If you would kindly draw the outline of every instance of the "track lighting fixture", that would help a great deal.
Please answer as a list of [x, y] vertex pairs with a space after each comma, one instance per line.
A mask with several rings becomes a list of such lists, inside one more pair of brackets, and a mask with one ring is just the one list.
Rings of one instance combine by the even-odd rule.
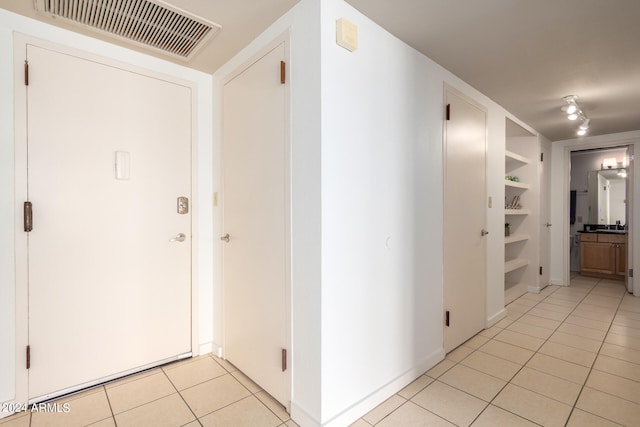
[[568, 119], [572, 121], [578, 120], [578, 119], [582, 120], [582, 124], [579, 127], [577, 133], [580, 137], [586, 135], [590, 125], [590, 119], [586, 117], [584, 113], [581, 109], [577, 102], [578, 96], [574, 95], [569, 95], [562, 98], [568, 104], [560, 108], [566, 114]]

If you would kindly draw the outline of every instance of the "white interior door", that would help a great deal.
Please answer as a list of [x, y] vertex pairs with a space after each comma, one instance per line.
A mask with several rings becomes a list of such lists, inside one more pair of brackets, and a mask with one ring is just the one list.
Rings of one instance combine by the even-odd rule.
[[539, 251], [540, 266], [542, 270], [539, 280], [539, 286], [542, 288], [550, 284], [550, 234], [554, 228], [550, 221], [551, 215], [550, 203], [551, 185], [551, 142], [541, 142], [540, 147], [541, 147], [542, 161], [540, 162], [539, 175], [540, 191], [539, 195], [540, 203], [540, 228]]
[[223, 209], [224, 233], [228, 233], [229, 241], [223, 242], [223, 292], [224, 356], [232, 363], [284, 405], [288, 406], [290, 398], [290, 369], [283, 370], [283, 351], [289, 347], [288, 292], [290, 277], [288, 257], [289, 249], [289, 162], [288, 158], [286, 85], [281, 83], [280, 68], [286, 52], [285, 45], [281, 44], [243, 71], [224, 86], [223, 162], [224, 178]]
[[[33, 229], [28, 236], [29, 258], [29, 342], [31, 350], [31, 365], [29, 371], [29, 398], [33, 401], [60, 394], [128, 372], [171, 359], [191, 351], [191, 214], [177, 214], [177, 196], [191, 197], [191, 95], [188, 87], [35, 46], [27, 46], [30, 76], [27, 88], [28, 110], [28, 196], [33, 205]], [[181, 233], [185, 237], [169, 241]]]
[[448, 325], [444, 329], [444, 348], [447, 352], [455, 348], [484, 328], [485, 323], [486, 277], [486, 238], [484, 234], [486, 225], [486, 213], [485, 209], [486, 197], [486, 112], [451, 89], [445, 88], [445, 101], [448, 106], [449, 116], [445, 123], [444, 232], [444, 297], [445, 319], [448, 311]]

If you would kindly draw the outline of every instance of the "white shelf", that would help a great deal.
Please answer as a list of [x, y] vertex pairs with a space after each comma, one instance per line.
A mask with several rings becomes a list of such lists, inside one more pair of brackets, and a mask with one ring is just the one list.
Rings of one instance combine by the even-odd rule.
[[511, 235], [507, 237], [505, 237], [505, 244], [509, 244], [527, 240], [531, 238], [530, 237], [529, 235], [522, 234], [520, 235]]
[[513, 152], [506, 150], [505, 153], [505, 161], [510, 161], [508, 160], [519, 162], [525, 164], [529, 164], [531, 161], [527, 158], [523, 156]]
[[507, 180], [505, 180], [505, 186], [510, 187], [522, 189], [528, 189], [530, 188], [530, 184], [519, 182]]
[[528, 215], [532, 212], [530, 210], [524, 209], [505, 209], [505, 215]]
[[529, 264], [529, 261], [525, 259], [517, 258], [516, 259], [510, 260], [505, 262], [505, 274], [526, 266]]

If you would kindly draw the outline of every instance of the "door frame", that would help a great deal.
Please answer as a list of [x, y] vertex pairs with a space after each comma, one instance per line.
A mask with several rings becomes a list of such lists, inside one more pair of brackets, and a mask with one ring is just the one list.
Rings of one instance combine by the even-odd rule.
[[[286, 372], [286, 378], [288, 401], [287, 410], [290, 411], [292, 392], [293, 371], [295, 367], [295, 360], [292, 345], [292, 272], [291, 252], [292, 242], [292, 228], [291, 213], [292, 203], [291, 196], [292, 192], [291, 171], [292, 166], [291, 151], [291, 80], [290, 51], [290, 32], [287, 30], [262, 47], [239, 65], [234, 68], [220, 80], [220, 95], [223, 96], [224, 86], [278, 46], [284, 44], [286, 78], [285, 91], [285, 135], [284, 148], [288, 166], [285, 172], [285, 181], [287, 185], [285, 191], [286, 212], [285, 261], [285, 310], [286, 334], [285, 339], [288, 351], [288, 368]], [[219, 357], [225, 357], [225, 348], [224, 301], [225, 295], [223, 248], [220, 240], [220, 261], [219, 272], [221, 302], [219, 305], [221, 313], [217, 317], [220, 321], [221, 347], [218, 351]], [[219, 164], [220, 176], [221, 202], [224, 203], [224, 176], [225, 160], [221, 157], [223, 143], [221, 130], [220, 149], [220, 159]], [[223, 210], [220, 215], [220, 230], [225, 230]], [[221, 124], [224, 113], [222, 100], [220, 106]]]
[[[622, 139], [607, 141], [580, 141], [580, 144], [573, 144], [563, 147], [562, 171], [563, 179], [562, 212], [569, 212], [569, 199], [571, 171], [571, 152], [593, 149], [603, 149], [619, 147], [629, 147], [631, 154], [639, 151], [640, 142], [639, 138]], [[628, 193], [629, 197], [627, 201], [627, 226], [628, 230], [627, 247], [627, 269], [635, 269], [635, 265], [640, 265], [640, 251], [634, 250], [637, 242], [640, 242], [640, 226], [635, 219], [635, 200], [640, 200], [640, 186], [633, 184], [633, 176], [640, 176], [640, 162], [631, 159], [631, 172], [627, 179]], [[562, 215], [562, 236], [566, 236], [562, 240], [562, 283], [551, 283], [566, 286], [570, 286], [570, 245], [569, 238], [570, 232], [569, 215]], [[626, 286], [628, 291], [640, 297], [640, 286], [634, 286], [634, 278], [627, 276]]]
[[[15, 286], [16, 327], [15, 334], [15, 385], [14, 402], [29, 402], [29, 380], [25, 360], [25, 353], [29, 340], [28, 296], [28, 246], [27, 235], [23, 230], [22, 217], [23, 203], [27, 198], [27, 106], [24, 81], [24, 64], [28, 44], [126, 71], [188, 87], [191, 91], [191, 213], [191, 353], [193, 357], [199, 354], [199, 302], [198, 257], [199, 237], [198, 162], [198, 86], [195, 82], [181, 79], [145, 68], [31, 36], [14, 32], [13, 43], [14, 97], [14, 186]], [[113, 376], [115, 378], [144, 370], [158, 364], [141, 367]], [[104, 382], [112, 378], [105, 378], [85, 385], [86, 387]]]

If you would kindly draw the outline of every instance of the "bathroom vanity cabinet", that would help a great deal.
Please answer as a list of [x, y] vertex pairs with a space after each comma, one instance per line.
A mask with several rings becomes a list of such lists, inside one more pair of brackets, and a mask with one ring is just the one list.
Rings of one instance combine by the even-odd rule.
[[581, 274], [586, 275], [624, 280], [626, 273], [626, 248], [627, 234], [612, 234], [604, 232], [593, 232], [591, 233], [581, 233], [581, 252], [580, 256], [581, 260]]

